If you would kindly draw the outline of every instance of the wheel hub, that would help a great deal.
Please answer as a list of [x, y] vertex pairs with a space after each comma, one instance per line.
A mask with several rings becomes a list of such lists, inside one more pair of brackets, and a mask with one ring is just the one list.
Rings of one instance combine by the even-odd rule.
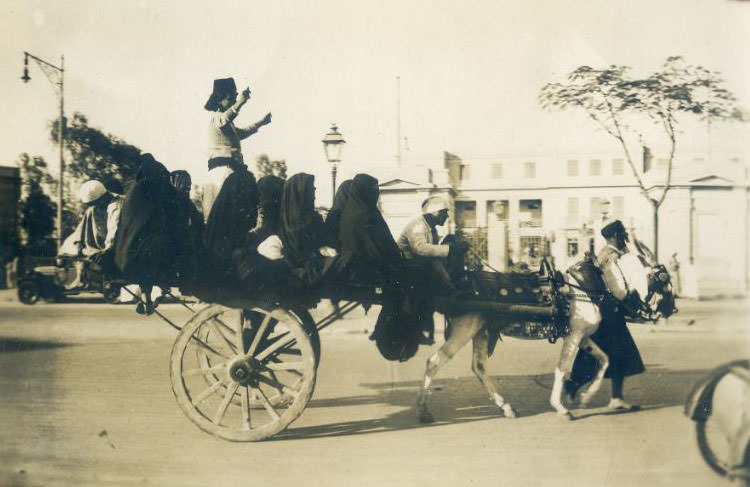
[[256, 365], [251, 359], [238, 358], [231, 363], [228, 368], [228, 373], [232, 380], [244, 386], [251, 385], [257, 385], [259, 371]]

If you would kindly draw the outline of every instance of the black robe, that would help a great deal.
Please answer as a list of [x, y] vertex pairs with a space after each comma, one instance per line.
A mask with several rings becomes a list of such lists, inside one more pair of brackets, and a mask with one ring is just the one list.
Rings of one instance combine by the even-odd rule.
[[259, 199], [258, 206], [260, 217], [260, 222], [253, 232], [253, 243], [255, 247], [271, 235], [278, 235], [280, 222], [280, 210], [283, 191], [285, 181], [277, 176], [269, 175], [259, 179], [257, 185]]
[[349, 179], [342, 182], [336, 192], [331, 209], [326, 217], [325, 222], [326, 230], [332, 237], [335, 241], [336, 245], [336, 249], [341, 250], [341, 244], [339, 236], [340, 232], [341, 214], [349, 199], [352, 180]]
[[176, 283], [179, 261], [184, 254], [184, 242], [188, 216], [185, 208], [181, 208], [178, 194], [170, 182], [168, 170], [148, 153], [142, 156], [135, 183], [129, 190], [124, 199], [114, 245], [114, 265], [125, 279], [145, 286], [156, 284], [168, 286]]
[[340, 230], [338, 236], [341, 243], [341, 266], [349, 279], [378, 281], [383, 279], [390, 280], [400, 265], [402, 258], [401, 253], [377, 205], [379, 195], [378, 180], [366, 174], [359, 174], [354, 177], [350, 188], [348, 199], [341, 212]]
[[322, 279], [323, 259], [318, 250], [321, 246], [332, 245], [333, 239], [327, 234], [322, 218], [314, 209], [314, 176], [304, 173], [300, 173], [292, 176], [284, 186], [280, 216], [279, 236], [283, 244], [284, 258], [295, 276], [301, 279], [309, 286], [316, 284]]
[[233, 173], [226, 178], [212, 206], [205, 225], [203, 241], [209, 268], [217, 285], [230, 284], [227, 280], [231, 280], [236, 277], [236, 250], [241, 252], [250, 247], [250, 232], [255, 226], [257, 222], [258, 193], [256, 181], [252, 173], [247, 170], [246, 166], [242, 165], [235, 168]]
[[[602, 311], [602, 321], [598, 329], [591, 338], [609, 358], [610, 364], [605, 373], [605, 378], [620, 377], [625, 377], [642, 373], [645, 369], [640, 353], [627, 327], [625, 316], [622, 311], [618, 309], [613, 299], [609, 297], [600, 307]], [[571, 373], [571, 378], [565, 382], [566, 391], [572, 396], [582, 386], [592, 380], [598, 369], [598, 362], [589, 352], [579, 351], [576, 357]]]

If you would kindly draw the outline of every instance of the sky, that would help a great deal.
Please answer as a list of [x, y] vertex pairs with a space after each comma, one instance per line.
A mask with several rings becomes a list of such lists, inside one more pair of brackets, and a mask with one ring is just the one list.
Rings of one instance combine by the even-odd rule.
[[[439, 161], [445, 149], [468, 160], [489, 161], [512, 155], [588, 153], [618, 148], [581, 113], [545, 112], [537, 102], [538, 90], [547, 82], [560, 81], [577, 66], [629, 65], [640, 75], [658, 68], [668, 55], [678, 55], [719, 72], [744, 107], [750, 107], [750, 3], [735, 0], [587, 1], [528, 0], [524, 2], [417, 0], [381, 1], [225, 1], [219, 6], [203, 1], [4, 0], [0, 5], [0, 103], [0, 165], [12, 165], [21, 152], [42, 155], [56, 168], [57, 154], [45, 127], [58, 113], [56, 92], [36, 65], [30, 65], [31, 82], [21, 82], [24, 50], [56, 64], [65, 55], [65, 113], [83, 112], [92, 124], [156, 155], [169, 169], [187, 168], [198, 182], [205, 177], [207, 113], [202, 109], [215, 78], [231, 76], [253, 93], [237, 119], [238, 126], [254, 122], [270, 111], [274, 122], [243, 143], [245, 158], [251, 162], [261, 153], [287, 161], [291, 172], [308, 171], [319, 177], [318, 190], [325, 192], [330, 172], [320, 141], [334, 121], [346, 140], [340, 171], [342, 178], [363, 171], [375, 172], [394, 163], [397, 150], [397, 76], [399, 80], [403, 164]], [[750, 124], [712, 126], [712, 149], [748, 155]], [[684, 123], [680, 151], [705, 151], [708, 137], [703, 125]]]

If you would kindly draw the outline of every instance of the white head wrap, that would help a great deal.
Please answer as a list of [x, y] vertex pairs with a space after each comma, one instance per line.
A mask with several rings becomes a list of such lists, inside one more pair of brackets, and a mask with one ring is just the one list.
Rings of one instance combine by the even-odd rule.
[[85, 204], [90, 203], [105, 195], [107, 191], [103, 184], [96, 180], [90, 180], [81, 185], [79, 189], [79, 196], [81, 201]]
[[432, 196], [425, 200], [422, 205], [422, 214], [435, 213], [441, 210], [448, 210], [449, 208], [447, 203], [445, 199], [439, 196]]

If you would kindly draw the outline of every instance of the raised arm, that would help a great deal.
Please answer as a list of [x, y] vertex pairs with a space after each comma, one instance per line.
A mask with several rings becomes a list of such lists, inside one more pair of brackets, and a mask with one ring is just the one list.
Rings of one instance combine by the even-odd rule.
[[236, 131], [237, 134], [240, 139], [244, 139], [252, 135], [257, 132], [259, 128], [263, 126], [271, 123], [271, 113], [269, 113], [264, 116], [264, 118], [253, 124], [245, 128], [237, 128]]
[[216, 118], [216, 122], [219, 127], [223, 127], [233, 121], [237, 116], [241, 107], [250, 99], [250, 92], [249, 88], [245, 88], [238, 96], [233, 106], [223, 112], [220, 112]]

